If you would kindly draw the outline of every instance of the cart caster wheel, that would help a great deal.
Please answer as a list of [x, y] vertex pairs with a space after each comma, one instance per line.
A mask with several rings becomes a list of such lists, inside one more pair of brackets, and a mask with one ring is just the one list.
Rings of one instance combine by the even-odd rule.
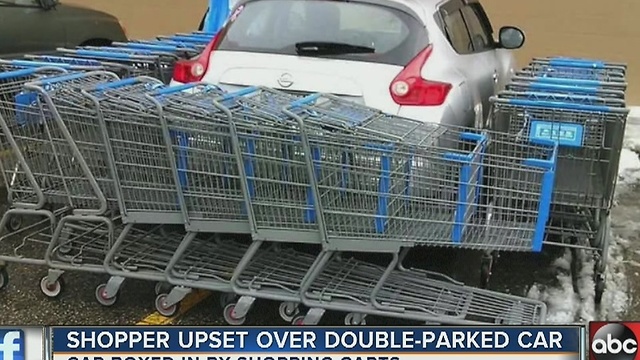
[[58, 278], [54, 283], [50, 284], [47, 283], [47, 276], [44, 276], [40, 282], [40, 288], [43, 294], [49, 298], [55, 298], [59, 297], [63, 290], [64, 286], [64, 282], [62, 278]]
[[224, 309], [228, 305], [234, 302], [236, 298], [236, 295], [233, 293], [223, 293], [225, 294], [221, 294], [219, 298], [220, 306], [220, 307]]
[[246, 317], [242, 317], [238, 318], [233, 315], [236, 304], [234, 303], [229, 303], [231, 304], [227, 304], [224, 308], [223, 315], [226, 322], [230, 325], [238, 326], [243, 325], [246, 319]]
[[298, 315], [293, 318], [291, 324], [295, 326], [304, 326], [304, 323], [305, 315]]
[[282, 319], [286, 322], [292, 322], [294, 318], [299, 312], [297, 304], [296, 304], [292, 302], [284, 302], [279, 305], [279, 314]]
[[159, 282], [155, 284], [154, 291], [156, 296], [160, 295], [161, 294], [168, 293], [172, 286], [168, 284], [161, 282]]
[[485, 289], [489, 288], [488, 287], [491, 275], [491, 264], [488, 262], [483, 262], [481, 266], [480, 273], [480, 288]]
[[11, 215], [5, 226], [6, 230], [9, 232], [14, 232], [19, 231], [23, 224], [23, 217], [19, 215]]
[[106, 284], [101, 284], [96, 287], [95, 294], [96, 299], [100, 305], [107, 307], [111, 307], [112, 306], [117, 302], [118, 298], [118, 293], [117, 293], [113, 296], [109, 298], [106, 294]]
[[63, 255], [67, 255], [67, 254], [71, 253], [71, 252], [73, 248], [71, 244], [63, 244], [65, 245], [61, 245], [58, 249], [58, 252]]
[[596, 279], [595, 286], [595, 292], [594, 301], [596, 305], [602, 304], [601, 303], [602, 299], [605, 289], [605, 281], [602, 277], [598, 277], [600, 278]]
[[7, 270], [6, 267], [2, 267], [1, 269], [0, 267], [0, 290], [1, 290], [8, 286], [9, 282], [9, 275]]
[[155, 304], [155, 308], [162, 316], [167, 317], [171, 317], [175, 315], [178, 311], [179, 307], [178, 303], [168, 306], [166, 304], [166, 299], [169, 294], [161, 294], [156, 297]]
[[344, 320], [344, 324], [348, 326], [365, 326], [366, 324], [366, 320], [364, 316], [365, 315], [353, 313], [350, 313], [346, 315]]

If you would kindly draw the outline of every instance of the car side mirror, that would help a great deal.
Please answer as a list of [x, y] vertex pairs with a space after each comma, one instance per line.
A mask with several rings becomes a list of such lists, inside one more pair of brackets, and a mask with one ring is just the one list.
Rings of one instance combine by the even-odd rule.
[[505, 26], [500, 29], [499, 34], [499, 43], [502, 48], [509, 49], [517, 49], [523, 46], [525, 39], [525, 35], [523, 31], [516, 27], [510, 26]]

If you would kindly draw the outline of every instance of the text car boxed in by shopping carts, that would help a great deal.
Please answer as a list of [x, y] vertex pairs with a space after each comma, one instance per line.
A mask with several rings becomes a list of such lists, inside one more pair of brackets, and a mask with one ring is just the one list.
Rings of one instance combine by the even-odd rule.
[[550, 221], [547, 228], [548, 242], [570, 247], [595, 250], [596, 261], [595, 270], [596, 302], [601, 301], [605, 282], [604, 276], [609, 242], [609, 222], [628, 111], [625, 102], [624, 91], [627, 85], [625, 77], [626, 65], [579, 59], [556, 58], [546, 59], [540, 58], [533, 60], [529, 66], [516, 74], [512, 83], [507, 85], [507, 89], [493, 99], [494, 113], [492, 128], [527, 138], [543, 137], [557, 141], [560, 145]]

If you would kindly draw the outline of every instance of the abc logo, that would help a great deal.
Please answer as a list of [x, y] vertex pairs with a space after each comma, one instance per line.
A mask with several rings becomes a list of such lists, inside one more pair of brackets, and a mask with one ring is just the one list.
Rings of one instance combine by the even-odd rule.
[[634, 360], [638, 350], [638, 343], [635, 335], [626, 325], [615, 323], [606, 325], [597, 330], [593, 337], [591, 345], [591, 350], [593, 357], [597, 360]]

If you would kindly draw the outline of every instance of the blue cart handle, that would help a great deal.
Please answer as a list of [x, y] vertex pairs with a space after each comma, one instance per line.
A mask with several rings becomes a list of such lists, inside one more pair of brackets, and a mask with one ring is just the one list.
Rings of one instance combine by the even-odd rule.
[[541, 92], [525, 92], [524, 94], [530, 95], [529, 99], [557, 101], [568, 102], [593, 101], [604, 100], [600, 97], [590, 95], [568, 94], [559, 93]]
[[58, 63], [42, 61], [19, 60], [11, 60], [10, 63], [11, 65], [23, 67], [42, 67], [51, 66], [58, 67], [66, 69], [70, 69], [71, 65], [67, 63]]
[[[37, 57], [34, 57], [34, 59], [41, 59], [40, 62], [47, 63], [62, 63], [71, 65], [86, 66], [100, 66], [104, 65], [99, 61], [90, 59], [84, 59], [71, 57], [49, 56], [41, 56]], [[37, 60], [27, 60], [30, 61], [39, 61]]]
[[112, 52], [104, 51], [88, 50], [80, 49], [75, 51], [76, 54], [84, 56], [92, 56], [110, 59], [125, 59], [129, 60], [133, 58], [132, 54], [123, 52]]
[[316, 93], [309, 95], [300, 99], [298, 99], [290, 103], [289, 108], [295, 108], [303, 106], [310, 104], [319, 99], [322, 95], [322, 93]]
[[553, 109], [560, 109], [581, 111], [600, 112], [613, 112], [611, 108], [606, 106], [575, 103], [557, 101], [539, 100], [517, 99], [507, 99], [508, 103], [519, 106], [530, 107], [543, 107]]
[[199, 82], [197, 83], [192, 83], [173, 86], [164, 87], [157, 90], [156, 90], [149, 95], [153, 96], [162, 96], [176, 93], [191, 89], [201, 85], [211, 86], [204, 83]]
[[130, 44], [135, 44], [136, 46], [140, 44], [143, 45], [147, 45], [167, 47], [177, 48], [176, 50], [199, 51], [193, 46], [201, 46], [194, 43], [190, 43], [168, 40], [144, 40], [144, 41], [129, 43]]
[[551, 92], [556, 91], [566, 91], [575, 93], [579, 94], [596, 95], [599, 89], [595, 87], [587, 87], [581, 86], [549, 83], [535, 81], [535, 82], [520, 84], [518, 84], [522, 86], [533, 90], [542, 91], [547, 91]]
[[549, 66], [568, 67], [580, 68], [587, 69], [604, 69], [606, 65], [603, 61], [582, 60], [578, 59], [558, 58], [554, 58], [549, 61]]
[[249, 87], [242, 89], [235, 92], [228, 93], [223, 95], [219, 98], [217, 100], [222, 102], [245, 96], [259, 91], [261, 89], [258, 87]]
[[167, 39], [174, 40], [187, 42], [200, 43], [205, 44], [209, 43], [212, 39], [205, 38], [201, 38], [189, 36], [172, 36]]
[[30, 68], [9, 71], [1, 72], [0, 73], [0, 80], [19, 78], [28, 76], [33, 74], [37, 72], [39, 68], [32, 67], [28, 67]]
[[109, 89], [114, 89], [131, 85], [132, 85], [142, 81], [141, 80], [137, 78], [129, 78], [121, 80], [110, 82], [106, 82], [99, 84], [94, 87], [94, 90], [99, 91], [103, 91]]
[[75, 72], [77, 73], [72, 73], [60, 76], [50, 77], [44, 78], [39, 81], [41, 84], [45, 85], [49, 85], [72, 80], [80, 79], [87, 76], [88, 73], [84, 72]]
[[204, 36], [208, 36], [213, 37], [218, 33], [216, 32], [205, 31], [199, 30], [201, 31], [196, 31], [189, 33], [189, 35]]
[[177, 33], [173, 35], [176, 36], [184, 36], [196, 38], [207, 39], [211, 40], [214, 36], [208, 34], [196, 33], [192, 32], [190, 33]]
[[128, 48], [134, 49], [151, 50], [155, 50], [169, 52], [187, 51], [191, 51], [196, 52], [196, 50], [191, 48], [180, 47], [172, 45], [149, 44], [141, 43], [133, 43], [115, 43], [116, 45], [121, 46]]
[[147, 49], [141, 49], [122, 47], [94, 47], [96, 48], [82, 49], [83, 50], [103, 52], [109, 54], [127, 54], [133, 56], [144, 56], [151, 57], [166, 56], [177, 57], [175, 53], [171, 51], [166, 51]]
[[531, 166], [545, 169], [550, 170], [555, 170], [557, 163], [557, 158], [559, 150], [559, 145], [557, 141], [549, 139], [543, 139], [537, 138], [532, 140], [532, 144], [545, 146], [553, 149], [552, 150], [547, 159], [528, 158], [524, 160], [523, 164], [527, 166]]
[[539, 82], [557, 84], [565, 85], [582, 86], [586, 86], [599, 88], [604, 86], [606, 83], [596, 80], [574, 79], [569, 78], [551, 77], [534, 77], [535, 81]]

